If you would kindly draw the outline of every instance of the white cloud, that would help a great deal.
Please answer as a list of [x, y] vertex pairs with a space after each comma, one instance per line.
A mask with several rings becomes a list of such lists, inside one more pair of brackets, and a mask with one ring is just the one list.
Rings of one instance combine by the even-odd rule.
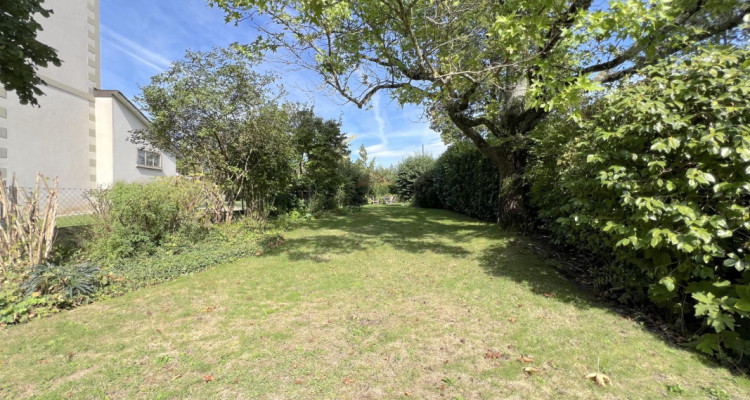
[[152, 51], [138, 43], [131, 40], [113, 31], [103, 24], [100, 27], [104, 41], [109, 40], [109, 45], [114, 48], [129, 56], [133, 59], [160, 72], [169, 68], [171, 61], [157, 53]]
[[366, 146], [366, 151], [369, 153], [374, 153], [386, 150], [386, 145], [382, 144], [378, 144], [370, 146]]
[[385, 119], [381, 116], [380, 101], [380, 92], [376, 92], [372, 99], [374, 118], [377, 124], [377, 133], [381, 141], [381, 145], [388, 145], [388, 139], [385, 134], [385, 130], [386, 124]]

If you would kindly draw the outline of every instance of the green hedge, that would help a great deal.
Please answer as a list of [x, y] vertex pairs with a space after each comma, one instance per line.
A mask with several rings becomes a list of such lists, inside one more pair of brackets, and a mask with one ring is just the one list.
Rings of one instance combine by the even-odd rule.
[[414, 183], [414, 205], [423, 208], [442, 208], [437, 189], [435, 185], [435, 171], [434, 170], [429, 170], [422, 174]]
[[437, 160], [434, 167], [434, 185], [440, 205], [444, 208], [486, 221], [497, 221], [498, 212], [499, 178], [499, 171], [490, 160], [475, 148], [458, 144], [450, 147]]
[[750, 52], [734, 48], [712, 48], [692, 57], [647, 68], [642, 81], [605, 97], [591, 111], [593, 116], [584, 120], [581, 128], [559, 121], [546, 124], [534, 134], [536, 142], [532, 148], [536, 159], [527, 176], [532, 185], [531, 197], [541, 216], [560, 239], [600, 255], [605, 264], [596, 268], [605, 283], [622, 289], [622, 301], [647, 297], [662, 307], [691, 332], [700, 335], [696, 348], [711, 354], [732, 354], [738, 358], [750, 350], [750, 208]]
[[399, 197], [400, 201], [404, 202], [408, 202], [413, 200], [416, 180], [423, 174], [433, 168], [435, 161], [431, 155], [423, 155], [415, 154], [406, 157], [400, 161], [396, 167], [395, 178], [393, 189]]

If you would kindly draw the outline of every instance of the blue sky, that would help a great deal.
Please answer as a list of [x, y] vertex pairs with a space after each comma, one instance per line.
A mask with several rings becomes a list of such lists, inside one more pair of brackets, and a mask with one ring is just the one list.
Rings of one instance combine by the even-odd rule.
[[[225, 24], [223, 13], [208, 6], [205, 0], [100, 0], [102, 75], [102, 89], [118, 89], [131, 98], [139, 93], [139, 86], [148, 83], [150, 77], [168, 68], [171, 61], [182, 58], [186, 50], [208, 50], [215, 46], [226, 46], [234, 42], [249, 42], [257, 34], [249, 23], [236, 27], [232, 24]], [[374, 156], [380, 165], [393, 165], [405, 155], [421, 150], [421, 146], [425, 145], [425, 151], [437, 156], [445, 150], [438, 134], [431, 130], [419, 107], [409, 106], [402, 108], [384, 92], [373, 97], [370, 109], [361, 110], [337, 97], [328, 97], [323, 91], [315, 91], [319, 81], [315, 74], [301, 71], [281, 71], [281, 82], [289, 94], [288, 99], [314, 105], [317, 114], [327, 118], [342, 119], [344, 133], [356, 137], [350, 144], [354, 156], [361, 144], [365, 144], [370, 158]], [[278, 72], [282, 66], [273, 65]]]

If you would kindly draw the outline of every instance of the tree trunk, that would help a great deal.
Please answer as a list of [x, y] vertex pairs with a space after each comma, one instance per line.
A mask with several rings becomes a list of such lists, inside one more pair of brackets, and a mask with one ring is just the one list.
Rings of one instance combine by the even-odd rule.
[[[484, 120], [473, 119], [464, 114], [465, 104], [452, 103], [446, 110], [450, 119], [477, 147], [481, 152], [487, 156], [498, 169], [500, 177], [499, 204], [498, 223], [504, 226], [519, 225], [525, 221], [529, 214], [526, 206], [527, 191], [523, 179], [527, 158], [527, 153], [521, 145], [515, 144], [510, 140], [506, 140], [504, 145], [491, 145], [475, 128], [480, 125], [484, 125], [493, 132], [496, 137], [501, 138], [502, 133], [491, 124]], [[544, 113], [538, 110], [521, 111], [511, 122], [518, 123], [513, 132], [517, 135], [531, 131]], [[504, 136], [504, 139], [512, 139], [511, 133]]]
[[497, 223], [503, 226], [516, 226], [525, 222], [528, 216], [526, 189], [524, 185], [523, 178], [525, 162], [525, 155], [520, 152], [516, 151], [500, 149], [495, 149], [496, 153], [495, 157], [490, 157], [497, 167], [499, 172], [499, 181], [498, 212]]

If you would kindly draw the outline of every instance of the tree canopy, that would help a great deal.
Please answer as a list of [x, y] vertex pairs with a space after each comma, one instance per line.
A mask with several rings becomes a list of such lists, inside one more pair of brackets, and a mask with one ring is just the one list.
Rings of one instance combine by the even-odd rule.
[[213, 4], [225, 10], [228, 21], [238, 22], [259, 15], [269, 16], [275, 24], [258, 26], [266, 35], [246, 48], [262, 45], [275, 49], [283, 48], [295, 57], [298, 64], [319, 73], [326, 85], [361, 108], [379, 91], [388, 89], [399, 102], [423, 104], [437, 117], [451, 122], [463, 138], [471, 141], [497, 165], [502, 175], [505, 213], [510, 216], [523, 209], [523, 197], [519, 195], [528, 133], [554, 109], [569, 109], [590, 92], [625, 79], [662, 59], [692, 51], [696, 45], [708, 41], [735, 41], [742, 35], [739, 28], [750, 7], [748, 0], [680, 0], [670, 1], [624, 0], [605, 3], [588, 0], [513, 0], [500, 2], [481, 0], [452, 1], [398, 0], [321, 2], [317, 0], [209, 0]]
[[346, 144], [346, 136], [341, 130], [340, 122], [333, 120], [327, 120], [315, 115], [313, 109], [300, 109], [291, 116], [291, 131], [295, 152], [295, 161], [298, 179], [297, 185], [302, 198], [309, 202], [314, 199], [322, 201], [324, 206], [330, 207], [337, 190], [345, 179], [340, 172], [340, 164], [344, 159], [348, 160], [349, 150]]
[[276, 194], [291, 183], [293, 172], [291, 160], [294, 154], [289, 130], [288, 111], [279, 104], [271, 86], [275, 78], [252, 71], [254, 61], [227, 49], [215, 49], [209, 52], [187, 52], [185, 59], [173, 63], [170, 69], [153, 77], [136, 100], [152, 117], [152, 122], [147, 129], [134, 131], [132, 140], [136, 143], [161, 149], [177, 156], [185, 172], [205, 173], [224, 189], [231, 205], [235, 199], [243, 199], [253, 212], [266, 213]]
[[50, 62], [56, 66], [61, 66], [61, 61], [53, 48], [40, 42], [36, 39], [38, 31], [42, 30], [38, 17], [47, 18], [52, 14], [52, 10], [42, 7], [44, 0], [0, 0], [0, 61], [0, 82], [7, 91], [15, 91], [22, 104], [38, 105], [37, 97], [43, 95], [43, 91], [39, 88], [45, 83], [37, 74], [37, 67], [47, 67]]

